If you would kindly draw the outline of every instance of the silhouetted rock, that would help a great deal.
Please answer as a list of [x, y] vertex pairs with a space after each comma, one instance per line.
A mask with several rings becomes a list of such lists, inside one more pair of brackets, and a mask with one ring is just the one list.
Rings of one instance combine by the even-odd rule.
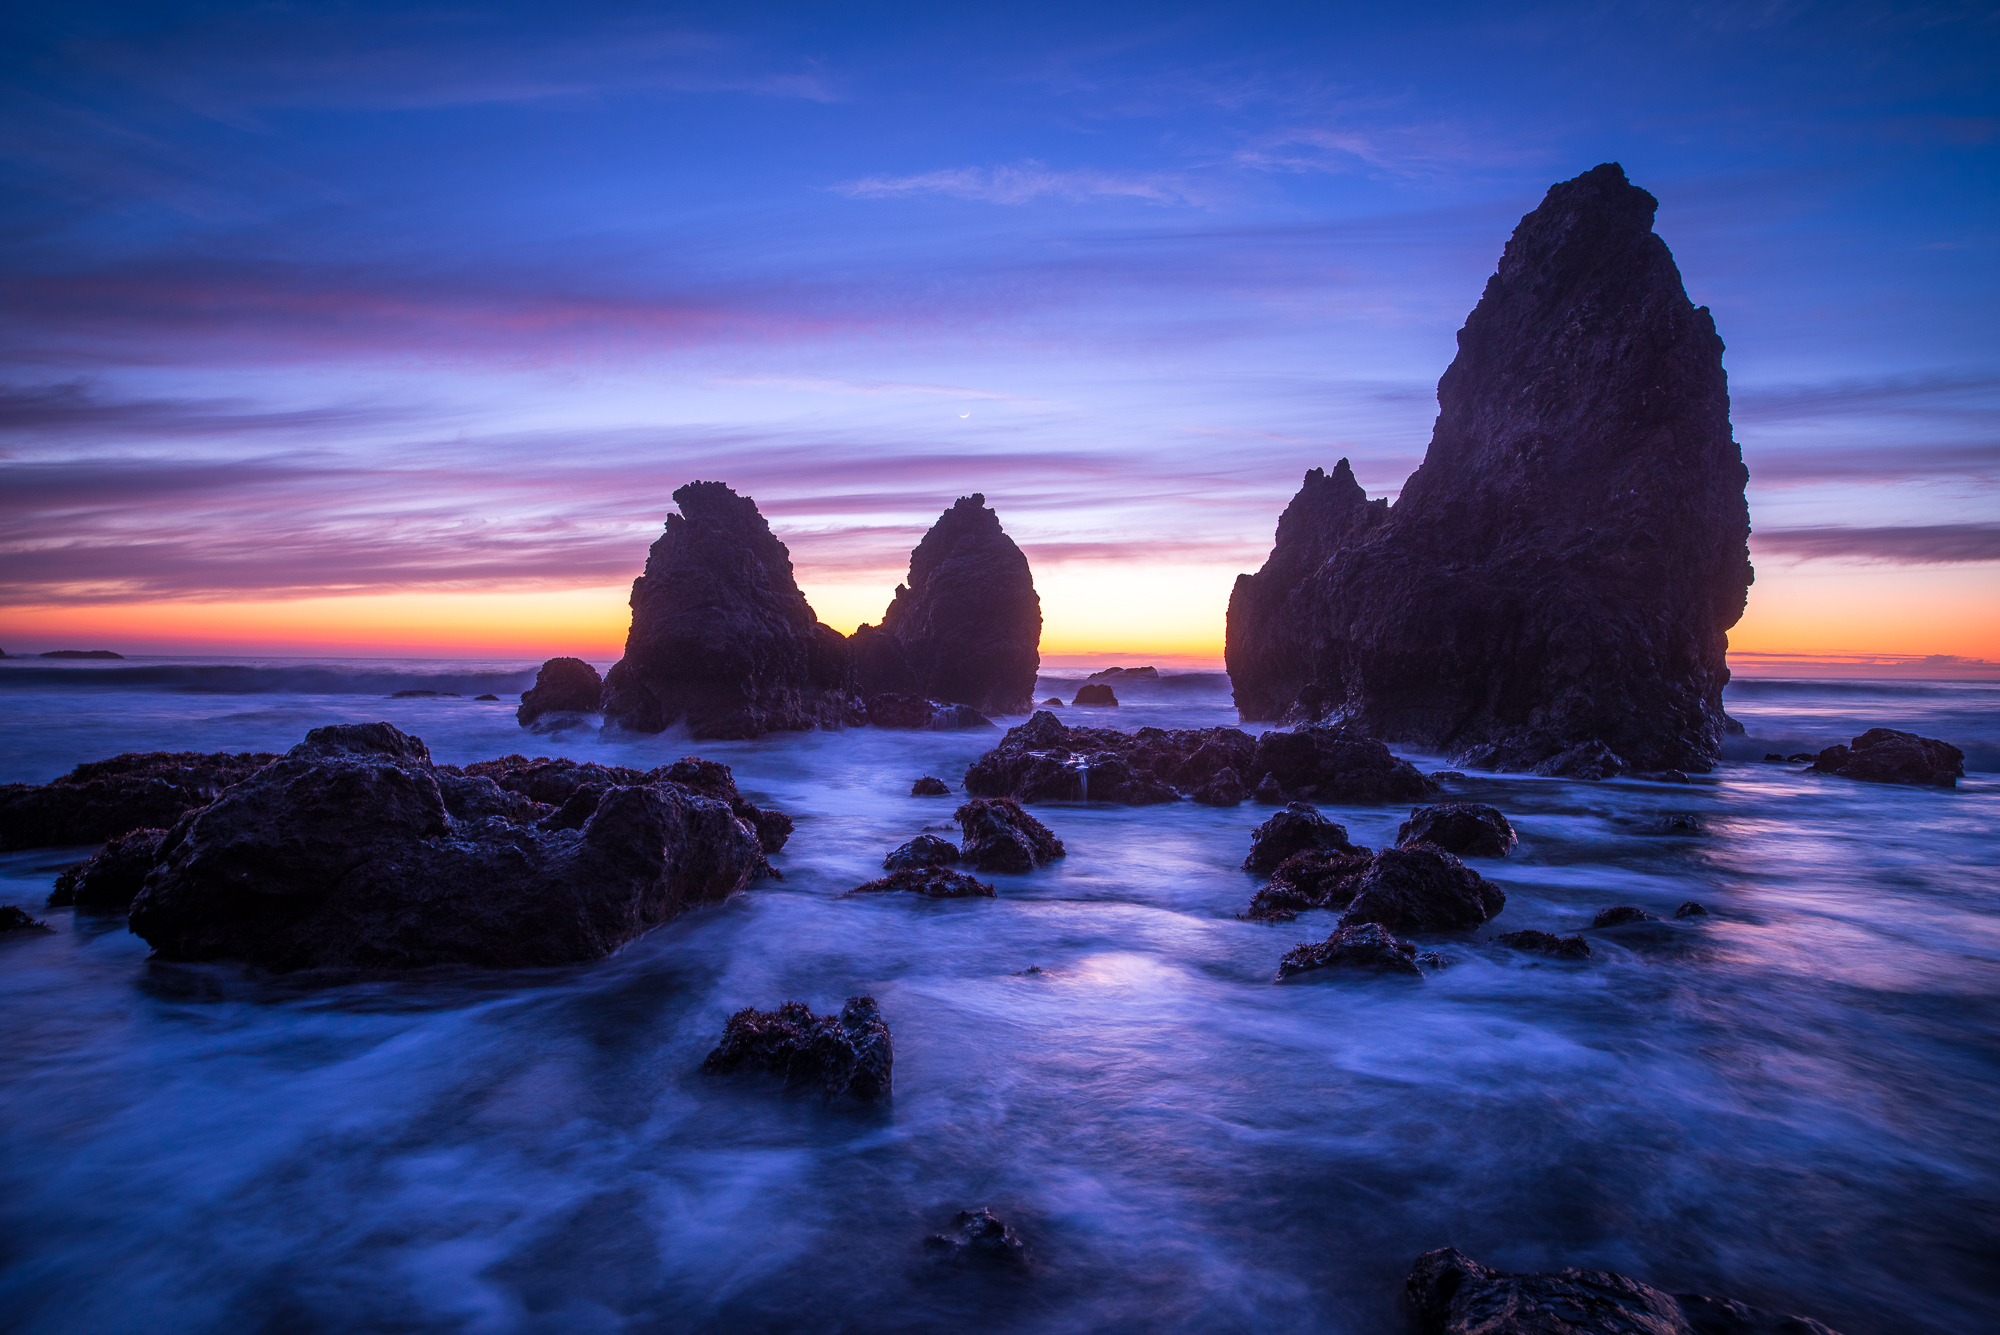
[[444, 693], [427, 689], [403, 689], [391, 693], [385, 698], [396, 699], [429, 698], [458, 698], [457, 693]]
[[1442, 1248], [1417, 1257], [1405, 1285], [1419, 1335], [1836, 1335], [1818, 1321], [1750, 1308], [1739, 1303], [1690, 1294], [1672, 1295], [1617, 1273], [1573, 1268], [1551, 1273], [1513, 1274], [1488, 1269], [1454, 1248]]
[[1130, 680], [1156, 680], [1159, 676], [1157, 668], [1150, 666], [1135, 668], [1113, 667], [1089, 674], [1086, 681]]
[[864, 705], [867, 724], [883, 728], [945, 731], [996, 726], [980, 712], [969, 705], [948, 703], [916, 695], [886, 693], [867, 696]]
[[978, 798], [961, 805], [954, 814], [963, 832], [962, 857], [977, 870], [989, 872], [1025, 872], [1066, 855], [1063, 843], [1016, 802], [1006, 798]]
[[668, 517], [665, 534], [654, 543], [631, 595], [633, 618], [623, 657], [606, 676], [603, 705], [606, 723], [649, 734], [683, 722], [696, 738], [750, 738], [771, 731], [834, 727], [862, 722], [850, 649], [838, 633], [820, 623], [795, 582], [787, 548], [774, 536], [753, 502], [719, 482], [694, 482], [673, 493], [682, 513]]
[[472, 697], [477, 702], [499, 702], [499, 698], [496, 694], [486, 693]]
[[910, 693], [999, 713], [1017, 713], [1030, 707], [1038, 669], [1042, 617], [1028, 562], [977, 493], [948, 508], [912, 552], [908, 580], [898, 588], [879, 626], [860, 626], [852, 640], [856, 668], [864, 691]]
[[1352, 900], [1374, 858], [1363, 848], [1350, 853], [1316, 849], [1293, 854], [1277, 866], [1269, 883], [1258, 890], [1244, 916], [1253, 920], [1288, 921], [1307, 909], [1344, 909]]
[[1518, 844], [1518, 836], [1506, 816], [1492, 806], [1472, 803], [1451, 803], [1413, 809], [1410, 818], [1401, 824], [1397, 833], [1397, 844], [1428, 842], [1458, 856], [1504, 856]]
[[1118, 701], [1111, 686], [1100, 683], [1090, 683], [1079, 687], [1072, 701], [1072, 706], [1118, 706]]
[[1964, 773], [1962, 750], [1942, 741], [1891, 729], [1873, 728], [1852, 739], [1852, 745], [1837, 745], [1824, 749], [1813, 758], [1808, 772], [1834, 775], [1863, 781], [1952, 788]]
[[947, 865], [958, 861], [960, 857], [959, 848], [948, 841], [929, 834], [921, 834], [892, 851], [883, 862], [884, 870], [895, 871], [920, 867]]
[[1675, 914], [1676, 919], [1684, 919], [1692, 917], [1709, 916], [1709, 911], [1700, 903], [1696, 901], [1685, 901], [1677, 907]]
[[522, 694], [516, 721], [525, 727], [543, 716], [554, 713], [595, 714], [603, 707], [603, 682], [596, 668], [583, 660], [570, 657], [558, 657], [546, 661], [539, 670], [533, 687]]
[[49, 907], [73, 906], [88, 909], [123, 907], [135, 897], [156, 861], [167, 830], [144, 827], [111, 840], [90, 859], [59, 874], [47, 903]]
[[108, 650], [93, 650], [89, 651], [73, 650], [46, 651], [38, 655], [43, 658], [73, 659], [122, 660], [124, 655]]
[[1732, 438], [1721, 342], [1707, 310], [1690, 304], [1667, 246], [1650, 230], [1657, 202], [1610, 163], [1556, 186], [1521, 224], [1458, 339], [1458, 355], [1439, 383], [1440, 415], [1423, 465], [1407, 480], [1393, 509], [1367, 499], [1343, 463], [1331, 478], [1312, 472], [1281, 520], [1271, 558], [1257, 575], [1240, 577], [1231, 599], [1226, 654], [1238, 706], [1245, 719], [1342, 719], [1377, 737], [1447, 752], [1464, 765], [1523, 771], [1557, 761], [1564, 773], [1609, 772], [1607, 757], [1639, 770], [1712, 768], [1728, 723], [1721, 702], [1726, 631], [1741, 615], [1750, 578], [1742, 453]]
[[1374, 923], [1341, 925], [1325, 942], [1301, 944], [1283, 957], [1278, 965], [1277, 982], [1303, 973], [1327, 968], [1422, 977], [1422, 972], [1416, 960], [1416, 946], [1395, 937], [1385, 928]]
[[1248, 793], [1234, 768], [1223, 768], [1207, 781], [1196, 786], [1189, 795], [1196, 803], [1214, 807], [1233, 807], [1244, 801]]
[[976, 1262], [1014, 1268], [1024, 1267], [1027, 1262], [1027, 1249], [1016, 1233], [986, 1207], [975, 1211], [960, 1211], [955, 1215], [951, 1230], [926, 1237], [924, 1244], [927, 1250], [944, 1259]]
[[[661, 782], [674, 783], [693, 792], [727, 803], [735, 816], [752, 830], [765, 854], [781, 852], [795, 825], [790, 816], [776, 809], [758, 807], [739, 793], [728, 765], [691, 756], [650, 770], [546, 757], [528, 758], [519, 753], [462, 767], [438, 767], [439, 782], [454, 816], [464, 820], [474, 815], [495, 814], [526, 823], [548, 816], [547, 807], [564, 808], [581, 789], [601, 791], [618, 786], [644, 786]], [[539, 815], [494, 806], [473, 808], [470, 786], [455, 783], [452, 776], [459, 775], [490, 780], [508, 792], [519, 794], [546, 807]]]
[[964, 783], [969, 794], [1029, 801], [1091, 800], [1138, 805], [1176, 800], [1181, 792], [1202, 788], [1228, 768], [1242, 774], [1255, 752], [1256, 742], [1238, 728], [1170, 730], [1147, 727], [1130, 734], [1107, 728], [1069, 727], [1045, 709], [1004, 734], [1000, 745], [967, 767]]
[[424, 744], [383, 723], [316, 728], [301, 745], [173, 825], [132, 908], [131, 928], [167, 960], [242, 959], [279, 971], [324, 967], [392, 969], [444, 964], [523, 968], [595, 960], [690, 907], [721, 900], [746, 884], [764, 865], [755, 836], [727, 804], [670, 781], [574, 790], [595, 798], [580, 828], [550, 831], [493, 816], [462, 822], [452, 817]]
[[1246, 871], [1268, 873], [1296, 853], [1311, 850], [1323, 850], [1348, 855], [1366, 856], [1368, 851], [1351, 844], [1344, 827], [1330, 820], [1308, 804], [1295, 802], [1265, 821], [1253, 832], [1251, 848], [1242, 865]]
[[1587, 958], [1591, 955], [1588, 943], [1579, 936], [1564, 937], [1534, 929], [1524, 929], [1496, 935], [1493, 940], [1512, 949], [1564, 958]]
[[891, 1094], [893, 1067], [893, 1038], [872, 996], [849, 997], [839, 1015], [817, 1016], [803, 1003], [787, 1002], [773, 1012], [745, 1008], [730, 1017], [720, 1044], [708, 1054], [701, 1069], [707, 1075], [757, 1070], [782, 1076], [787, 1086], [813, 1088], [829, 1101], [846, 1095], [866, 1104], [886, 1100]]
[[1377, 922], [1392, 931], [1407, 933], [1458, 930], [1476, 927], [1495, 916], [1505, 904], [1505, 892], [1470, 869], [1455, 856], [1431, 845], [1418, 844], [1379, 851], [1363, 876], [1342, 920], [1346, 923]]
[[53, 931], [43, 922], [34, 918], [19, 906], [11, 905], [0, 905], [0, 934], [31, 930], [39, 932]]
[[936, 899], [953, 898], [995, 897], [994, 887], [967, 874], [940, 865], [921, 865], [900, 868], [887, 876], [857, 886], [851, 893], [872, 893], [905, 892]]
[[924, 796], [947, 795], [952, 791], [942, 780], [932, 776], [924, 776], [912, 783], [911, 796]]
[[1639, 907], [1626, 905], [1607, 908], [1599, 911], [1595, 916], [1592, 923], [1592, 928], [1607, 928], [1635, 922], [1657, 921], [1656, 917]]
[[[1341, 726], [1309, 726], [1290, 731], [1270, 731], [1258, 738], [1247, 771], [1269, 777], [1289, 801], [1308, 797], [1319, 802], [1391, 802], [1426, 797], [1440, 788], [1406, 761], [1392, 755], [1384, 744]], [[1261, 779], [1257, 799], [1264, 800]]]
[[100, 843], [139, 828], [170, 826], [185, 812], [207, 804], [226, 788], [278, 758], [271, 753], [148, 753], [126, 753], [106, 760], [83, 764], [48, 784], [0, 784], [0, 851]]
[[1050, 708], [1060, 708], [1064, 707], [1064, 702], [1058, 697], [1051, 697], [1041, 702], [1041, 708], [1045, 709]]

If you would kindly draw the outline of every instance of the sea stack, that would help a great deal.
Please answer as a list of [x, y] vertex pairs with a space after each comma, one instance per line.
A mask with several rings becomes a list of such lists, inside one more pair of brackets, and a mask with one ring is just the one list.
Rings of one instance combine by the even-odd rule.
[[669, 516], [630, 595], [633, 617], [623, 657], [606, 675], [603, 704], [606, 723], [639, 732], [658, 732], [683, 721], [695, 738], [749, 738], [773, 731], [839, 726], [862, 721], [848, 649], [839, 633], [820, 623], [796, 583], [788, 553], [751, 500], [719, 482], [696, 481], [672, 493], [681, 513]]
[[912, 552], [907, 583], [899, 586], [879, 626], [861, 626], [851, 641], [864, 693], [907, 693], [996, 713], [1025, 713], [1032, 705], [1042, 623], [1039, 600], [1026, 557], [1004, 531], [982, 494], [974, 494], [947, 508]]
[[1722, 708], [1727, 630], [1741, 617], [1751, 576], [1742, 454], [1732, 435], [1722, 345], [1708, 310], [1691, 305], [1668, 247], [1651, 229], [1657, 201], [1609, 163], [1554, 187], [1520, 224], [1458, 339], [1459, 352], [1438, 386], [1440, 412], [1425, 460], [1392, 508], [1366, 499], [1343, 460], [1330, 479], [1313, 472], [1283, 517], [1271, 558], [1257, 575], [1240, 576], [1230, 601], [1226, 654], [1238, 706], [1245, 720], [1343, 721], [1381, 738], [1444, 751], [1462, 765], [1598, 775], [1626, 769], [1711, 769], [1730, 723]]

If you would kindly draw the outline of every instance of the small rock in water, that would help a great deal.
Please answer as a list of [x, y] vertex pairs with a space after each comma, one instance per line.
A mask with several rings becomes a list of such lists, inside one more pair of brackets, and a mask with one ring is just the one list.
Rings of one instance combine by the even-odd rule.
[[1588, 943], [1578, 936], [1560, 937], [1554, 934], [1533, 929], [1524, 929], [1495, 936], [1494, 941], [1514, 949], [1566, 958], [1588, 958], [1591, 952]]
[[1818, 753], [1793, 753], [1784, 758], [1788, 763], [1810, 763], [1816, 760]]
[[1397, 832], [1397, 844], [1430, 843], [1459, 856], [1504, 856], [1518, 844], [1518, 836], [1507, 817], [1492, 806], [1472, 803], [1451, 803], [1413, 809], [1409, 819], [1403, 822]]
[[1064, 707], [1064, 702], [1058, 697], [1051, 697], [1041, 702], [1040, 708], [1060, 708]]
[[1367, 851], [1351, 843], [1343, 826], [1329, 819], [1306, 803], [1294, 802], [1259, 826], [1253, 834], [1251, 848], [1242, 865], [1245, 870], [1257, 873], [1270, 873], [1293, 854], [1316, 849], [1351, 855], [1366, 855]]
[[397, 699], [424, 698], [438, 698], [441, 693], [433, 690], [421, 689], [404, 689], [392, 693], [386, 698]]
[[914, 782], [911, 789], [911, 796], [929, 796], [950, 794], [951, 788], [941, 780], [932, 776], [923, 776]]
[[1636, 906], [1616, 906], [1601, 910], [1595, 916], [1592, 923], [1593, 928], [1613, 927], [1632, 922], [1657, 921], [1655, 916]]
[[720, 1043], [708, 1055], [701, 1068], [704, 1074], [723, 1074], [746, 1070], [769, 1072], [783, 1077], [788, 1087], [815, 1087], [827, 1101], [846, 1095], [866, 1104], [886, 1099], [892, 1091], [893, 1039], [872, 996], [849, 997], [839, 1015], [815, 1016], [809, 1006], [792, 1000], [769, 1013], [747, 1008], [731, 1015]]
[[1080, 687], [1072, 700], [1072, 705], [1115, 706], [1119, 703], [1111, 686], [1101, 683], [1092, 683]]
[[473, 697], [476, 702], [498, 702], [499, 698], [496, 694], [486, 693]]
[[1008, 798], [978, 798], [964, 804], [954, 813], [963, 833], [962, 856], [981, 872], [1025, 872], [1066, 855], [1063, 844], [1042, 823], [1024, 811], [1018, 802]]
[[1463, 781], [1467, 776], [1462, 772], [1454, 770], [1433, 771], [1429, 776], [1433, 781]]
[[891, 852], [882, 863], [885, 870], [896, 871], [924, 867], [940, 866], [958, 862], [960, 855], [959, 849], [949, 842], [933, 835], [921, 834]]
[[1786, 761], [1786, 757], [1777, 753], [1766, 753], [1763, 758], [1764, 763], [1782, 763]]
[[49, 907], [112, 908], [131, 903], [156, 861], [167, 830], [158, 828], [141, 828], [112, 840], [85, 862], [60, 874], [47, 902]]
[[1416, 961], [1417, 947], [1393, 936], [1386, 928], [1374, 923], [1341, 926], [1323, 943], [1303, 943], [1281, 958], [1276, 977], [1279, 982], [1302, 973], [1331, 968], [1422, 977], [1422, 972]]
[[1644, 829], [1646, 833], [1665, 835], [1700, 835], [1706, 833], [1706, 827], [1698, 816], [1687, 813], [1670, 813], [1657, 818]]
[[1200, 804], [1215, 807], [1232, 807], [1240, 804], [1246, 797], [1246, 791], [1235, 769], [1225, 767], [1206, 782], [1196, 787], [1190, 794], [1191, 800]]
[[1852, 739], [1852, 746], [1838, 745], [1827, 748], [1813, 757], [1809, 772], [1835, 775], [1863, 781], [1952, 788], [1964, 773], [1964, 755], [1960, 749], [1942, 741], [1892, 729], [1873, 728]]
[[943, 1258], [968, 1260], [1014, 1267], [1026, 1266], [1028, 1251], [1016, 1232], [985, 1207], [975, 1211], [958, 1211], [948, 1232], [930, 1235], [924, 1242], [926, 1249]]
[[1362, 877], [1343, 921], [1350, 923], [1376, 922], [1392, 931], [1415, 932], [1462, 930], [1477, 927], [1499, 913], [1506, 903], [1504, 891], [1466, 866], [1455, 856], [1428, 843], [1380, 851]]
[[585, 715], [596, 714], [602, 707], [603, 681], [595, 666], [574, 657], [557, 657], [546, 661], [538, 671], [534, 685], [522, 695], [516, 721], [523, 726], [529, 726], [544, 715], [560, 713]]
[[1677, 907], [1675, 914], [1676, 919], [1683, 919], [1702, 916], [1710, 916], [1709, 912], [1703, 905], [1696, 901], [1685, 901]]
[[18, 906], [10, 905], [0, 905], [0, 934], [26, 930], [51, 931], [43, 922], [34, 918]]
[[953, 898], [995, 897], [995, 888], [970, 876], [939, 865], [924, 865], [895, 870], [888, 876], [859, 885], [851, 893], [872, 893], [905, 892], [936, 899]]
[[1014, 976], [1037, 976], [1042, 975], [1046, 972], [1039, 966], [1030, 966], [1027, 968], [1016, 972]]

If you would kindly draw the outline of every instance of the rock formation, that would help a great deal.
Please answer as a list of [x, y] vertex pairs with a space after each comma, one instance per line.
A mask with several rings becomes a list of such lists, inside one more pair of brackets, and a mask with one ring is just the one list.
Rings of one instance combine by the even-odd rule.
[[1816, 754], [1807, 772], [1829, 774], [1866, 781], [1954, 788], [1964, 773], [1964, 752], [1948, 743], [1892, 729], [1873, 728], [1852, 739], [1852, 745], [1834, 745]]
[[958, 898], [996, 897], [993, 886], [939, 864], [899, 868], [886, 876], [855, 887], [853, 894], [904, 892], [935, 899]]
[[558, 657], [546, 661], [539, 670], [534, 685], [522, 694], [516, 720], [523, 726], [531, 725], [545, 715], [560, 713], [593, 714], [602, 708], [603, 682], [596, 668], [583, 660], [569, 657]]
[[924, 1241], [925, 1249], [937, 1258], [1016, 1268], [1024, 1267], [1029, 1261], [1026, 1246], [1014, 1230], [985, 1207], [975, 1211], [959, 1211], [954, 1218], [951, 1231], [929, 1235]]
[[1361, 878], [1342, 918], [1343, 924], [1377, 923], [1394, 932], [1429, 932], [1471, 929], [1496, 916], [1506, 904], [1502, 888], [1483, 878], [1450, 853], [1425, 843], [1379, 851]]
[[1101, 683], [1088, 683], [1078, 689], [1071, 703], [1075, 706], [1115, 706], [1119, 703], [1111, 686]]
[[1563, 937], [1533, 928], [1498, 934], [1492, 940], [1515, 950], [1549, 955], [1561, 958], [1581, 959], [1590, 957], [1590, 946], [1579, 936]]
[[1341, 925], [1325, 942], [1301, 944], [1282, 958], [1277, 970], [1277, 981], [1284, 981], [1299, 974], [1329, 968], [1360, 972], [1396, 974], [1421, 977], [1416, 946], [1395, 937], [1382, 926], [1369, 924]]
[[228, 786], [242, 780], [279, 757], [269, 753], [129, 753], [81, 765], [49, 784], [0, 784], [0, 851], [101, 843], [140, 828], [170, 826], [186, 811], [206, 805]]
[[803, 1003], [787, 1002], [771, 1013], [747, 1008], [730, 1016], [721, 1042], [708, 1054], [701, 1069], [705, 1074], [724, 1074], [743, 1070], [762, 1071], [781, 1076], [787, 1086], [813, 1088], [827, 1101], [846, 1096], [870, 1104], [890, 1097], [893, 1071], [893, 1038], [872, 996], [849, 997], [839, 1015], [817, 1016]]
[[1504, 856], [1518, 844], [1518, 835], [1505, 815], [1490, 805], [1471, 803], [1448, 803], [1435, 806], [1415, 808], [1397, 831], [1397, 844], [1430, 843], [1458, 856]]
[[1373, 864], [1373, 857], [1365, 848], [1349, 853], [1326, 849], [1308, 849], [1285, 858], [1271, 873], [1271, 881], [1257, 892], [1243, 917], [1259, 921], [1289, 921], [1307, 909], [1341, 910], [1352, 901], [1366, 872]]
[[883, 868], [891, 872], [916, 868], [947, 865], [958, 861], [960, 856], [959, 848], [948, 841], [929, 834], [921, 834], [899, 846], [884, 858]]
[[1459, 338], [1459, 353], [1439, 384], [1440, 413], [1426, 457], [1392, 508], [1367, 500], [1343, 461], [1331, 478], [1313, 472], [1282, 518], [1271, 558], [1258, 574], [1240, 577], [1230, 602], [1226, 657], [1244, 719], [1346, 720], [1372, 736], [1442, 750], [1473, 766], [1597, 775], [1622, 769], [1711, 769], [1730, 724], [1721, 706], [1726, 632], [1741, 615], [1750, 578], [1742, 455], [1731, 434], [1721, 344], [1708, 311], [1690, 304], [1669, 250], [1650, 229], [1657, 202], [1610, 163], [1555, 186], [1518, 228]]
[[167, 833], [163, 828], [140, 828], [111, 840], [88, 860], [59, 874], [47, 902], [49, 907], [72, 906], [88, 910], [119, 908], [129, 904], [141, 889], [146, 875], [151, 871]]
[[1016, 801], [1004, 798], [977, 798], [960, 806], [954, 814], [963, 834], [961, 857], [977, 870], [988, 872], [1025, 872], [1065, 856], [1064, 843], [1032, 815], [1026, 813]]
[[670, 516], [631, 592], [633, 616], [623, 657], [605, 677], [604, 710], [607, 723], [638, 732], [658, 732], [682, 722], [696, 738], [750, 738], [772, 731], [842, 726], [863, 721], [849, 651], [841, 635], [819, 621], [796, 584], [787, 548], [772, 533], [753, 501], [718, 482], [693, 482], [674, 491], [680, 514]]
[[1028, 562], [977, 493], [948, 508], [912, 552], [907, 582], [899, 586], [879, 626], [862, 625], [850, 641], [863, 691], [915, 694], [995, 713], [1021, 713], [1030, 707], [1038, 666], [1042, 617]]
[[1293, 855], [1315, 850], [1332, 852], [1348, 856], [1368, 856], [1369, 850], [1352, 845], [1344, 827], [1326, 817], [1307, 803], [1292, 803], [1253, 830], [1251, 848], [1242, 865], [1245, 871], [1268, 874]]

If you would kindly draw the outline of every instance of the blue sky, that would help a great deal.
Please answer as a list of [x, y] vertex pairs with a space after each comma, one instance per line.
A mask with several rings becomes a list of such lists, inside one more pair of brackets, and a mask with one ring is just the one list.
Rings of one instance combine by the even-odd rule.
[[1032, 557], [1062, 645], [1186, 649], [1219, 624], [1230, 577], [1261, 562], [1276, 515], [1306, 469], [1349, 456], [1371, 494], [1391, 495], [1422, 455], [1453, 339], [1514, 225], [1551, 183], [1613, 159], [1662, 200], [1657, 227], [1726, 340], [1738, 435], [1751, 465], [1759, 581], [1745, 630], [1778, 647], [1971, 653], [2000, 636], [2000, 198], [2000, 12], [1989, 5], [938, 7], [69, 5], [14, 10], [4, 22], [0, 284], [0, 596], [13, 610], [106, 608], [340, 596], [567, 591], [615, 611], [681, 481], [716, 476], [754, 495], [790, 545], [821, 615], [843, 629], [879, 612], [917, 535], [955, 495], [982, 490]]

